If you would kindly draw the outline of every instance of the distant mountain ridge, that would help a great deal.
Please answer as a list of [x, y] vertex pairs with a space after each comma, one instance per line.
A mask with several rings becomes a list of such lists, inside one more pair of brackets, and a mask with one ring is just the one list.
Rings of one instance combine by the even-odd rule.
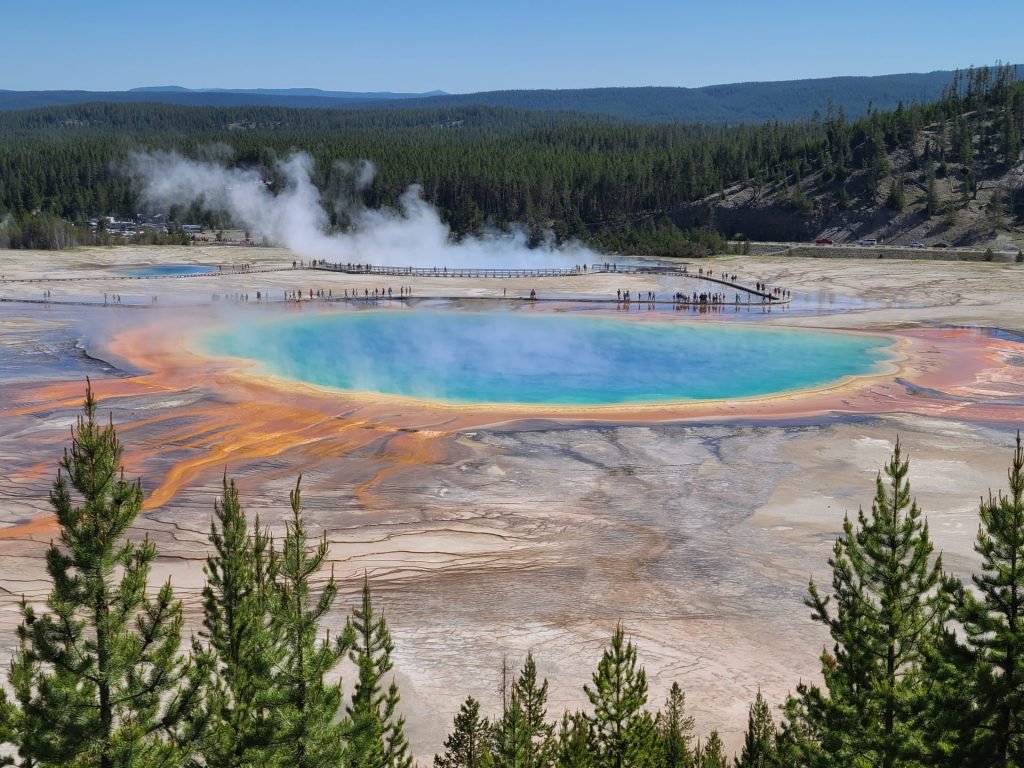
[[[851, 118], [865, 114], [869, 106], [885, 111], [907, 103], [936, 101], [954, 77], [952, 69], [930, 72], [863, 77], [851, 76], [771, 82], [750, 82], [714, 85], [697, 88], [667, 87], [620, 87], [550, 90], [511, 90], [455, 94], [434, 91], [422, 94], [366, 93], [301, 88], [289, 89], [214, 89], [192, 90], [176, 86], [153, 86], [124, 91], [0, 91], [0, 110], [28, 109], [93, 102], [128, 103], [139, 102], [218, 107], [263, 106], [321, 109], [399, 109], [461, 107], [473, 105], [605, 115], [635, 122], [660, 123], [754, 123], [808, 119], [816, 112], [824, 115], [830, 105], [837, 110], [842, 107]], [[1024, 73], [1024, 65], [1016, 65], [1018, 76]]]
[[0, 90], [0, 110], [20, 110], [90, 103], [161, 103], [182, 106], [221, 107], [235, 107], [256, 106], [319, 109], [338, 109], [385, 104], [400, 105], [406, 102], [419, 103], [426, 97], [408, 97], [393, 94], [389, 99], [369, 98], [361, 94], [356, 97], [343, 97], [319, 95], [277, 95], [270, 93], [223, 91], [196, 91], [158, 88], [127, 91], [92, 91], [72, 90], [50, 91], [20, 91]]
[[219, 93], [244, 94], [264, 96], [291, 96], [367, 100], [397, 100], [449, 95], [446, 91], [439, 90], [419, 93], [382, 92], [330, 91], [315, 88], [289, 88], [277, 89], [255, 88], [187, 88], [180, 86], [148, 86], [129, 89], [127, 93]]
[[[600, 88], [565, 90], [511, 90], [429, 97], [416, 101], [416, 107], [464, 106], [469, 104], [536, 110], [552, 110], [604, 114], [639, 122], [756, 123], [778, 120], [783, 122], [811, 118], [816, 111], [825, 116], [830, 103], [837, 110], [842, 106], [850, 117], [864, 116], [869, 106], [881, 110], [895, 109], [899, 104], [926, 103], [939, 99], [944, 88], [952, 82], [954, 70], [864, 77], [850, 76], [770, 82], [746, 82], [690, 88], [658, 87]], [[1024, 65], [1015, 65], [1019, 77], [1024, 73]], [[374, 106], [401, 106], [384, 102]]]

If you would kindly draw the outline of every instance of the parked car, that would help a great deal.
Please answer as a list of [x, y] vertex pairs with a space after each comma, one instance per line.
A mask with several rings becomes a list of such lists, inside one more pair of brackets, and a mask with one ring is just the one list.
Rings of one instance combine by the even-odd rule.
[[925, 246], [922, 242], [915, 240], [911, 240], [908, 247], [915, 248], [925, 248]]
[[830, 239], [826, 238], [820, 238], [815, 241], [815, 245], [833, 245], [834, 241]]

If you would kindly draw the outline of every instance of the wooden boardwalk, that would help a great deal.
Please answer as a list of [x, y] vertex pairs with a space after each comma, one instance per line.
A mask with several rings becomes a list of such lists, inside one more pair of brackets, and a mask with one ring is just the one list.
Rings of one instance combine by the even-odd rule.
[[[53, 283], [95, 281], [180, 280], [232, 277], [275, 272], [326, 271], [343, 274], [414, 278], [474, 278], [491, 279], [573, 277], [592, 275], [644, 275], [678, 277], [705, 281], [745, 293], [749, 297], [757, 297], [764, 304], [780, 305], [790, 303], [788, 297], [720, 277], [711, 276], [700, 270], [692, 273], [687, 266], [621, 265], [608, 263], [562, 268], [467, 268], [388, 266], [378, 266], [366, 264], [339, 264], [322, 261], [314, 261], [294, 266], [229, 269], [198, 273], [153, 275], [127, 275], [111, 274], [14, 278], [3, 279], [0, 283]], [[655, 303], [716, 306], [747, 306], [756, 303], [749, 300], [737, 303], [725, 301], [716, 303], [692, 301], [685, 295], [682, 300], [660, 301]], [[0, 300], [35, 303], [32, 299], [0, 298]], [[543, 300], [573, 301], [579, 299], [547, 297]], [[633, 303], [652, 303], [641, 298], [633, 298]], [[605, 302], [610, 300], [595, 298], [595, 301]], [[37, 303], [58, 303], [43, 300]]]
[[334, 264], [326, 262], [313, 262], [309, 268], [358, 275], [371, 275], [405, 277], [485, 278], [531, 278], [580, 276], [592, 273], [587, 268], [546, 268], [524, 269], [487, 268], [412, 267], [408, 266], [378, 266], [366, 264]]
[[620, 265], [607, 263], [568, 268], [526, 268], [522, 269], [383, 266], [364, 264], [340, 264], [314, 260], [307, 268], [348, 274], [401, 277], [462, 278], [480, 278], [489, 279], [575, 277], [596, 274], [657, 275], [689, 278], [703, 280], [744, 292], [776, 304], [787, 303], [788, 299], [778, 295], [726, 279], [689, 271], [688, 267], [641, 265]]

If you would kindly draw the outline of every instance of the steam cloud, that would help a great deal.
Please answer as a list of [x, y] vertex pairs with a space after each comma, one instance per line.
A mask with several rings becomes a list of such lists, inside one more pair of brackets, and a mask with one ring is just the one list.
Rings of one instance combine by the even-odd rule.
[[[297, 153], [277, 165], [286, 182], [276, 194], [269, 189], [259, 170], [227, 168], [215, 162], [195, 161], [174, 153], [136, 154], [132, 159], [132, 172], [141, 185], [143, 202], [155, 206], [202, 204], [205, 209], [226, 211], [238, 225], [272, 242], [284, 246], [302, 259], [322, 259], [332, 262], [397, 266], [460, 267], [546, 267], [590, 263], [599, 257], [577, 243], [556, 247], [549, 242], [536, 249], [528, 249], [526, 235], [520, 230], [489, 239], [467, 238], [457, 243], [451, 241], [449, 228], [441, 219], [436, 208], [422, 199], [420, 187], [413, 185], [401, 196], [398, 209], [368, 209], [355, 202], [355, 194], [339, 194], [333, 205], [353, 223], [348, 232], [331, 234], [319, 191], [311, 180], [313, 162], [305, 153]], [[369, 161], [339, 165], [351, 178], [353, 193], [372, 183], [374, 168]]]

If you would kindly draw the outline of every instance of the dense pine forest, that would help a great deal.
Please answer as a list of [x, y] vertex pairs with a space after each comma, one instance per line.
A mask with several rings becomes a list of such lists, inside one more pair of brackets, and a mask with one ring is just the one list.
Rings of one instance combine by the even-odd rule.
[[[371, 185], [357, 193], [367, 206], [393, 205], [410, 184], [421, 184], [426, 199], [438, 207], [456, 237], [511, 223], [524, 224], [538, 240], [549, 230], [560, 240], [575, 238], [606, 250], [667, 255], [699, 255], [722, 247], [722, 238], [743, 233], [725, 230], [714, 220], [713, 203], [737, 183], [774, 192], [776, 203], [808, 218], [856, 205], [902, 205], [905, 184], [933, 189], [937, 179], [955, 175], [968, 201], [983, 175], [1018, 163], [1024, 124], [1024, 88], [1011, 65], [960, 72], [935, 103], [904, 105], [850, 121], [841, 107], [803, 122], [742, 125], [636, 124], [602, 116], [475, 106], [390, 110], [305, 110], [268, 107], [205, 108], [147, 104], [90, 104], [0, 113], [0, 247], [59, 247], [96, 238], [80, 225], [93, 217], [139, 214], [141, 205], [128, 169], [132, 152], [176, 151], [193, 158], [211, 158], [240, 167], [260, 167], [272, 187], [283, 183], [275, 163], [299, 150], [315, 160], [315, 181], [337, 228], [348, 224], [331, 204], [351, 181], [346, 162], [370, 160], [378, 171]], [[198, 209], [169, 211], [173, 224], [200, 223], [213, 228], [230, 226], [221, 214]], [[912, 154], [909, 172], [891, 180], [889, 155], [899, 150]], [[1009, 217], [1024, 218], [1024, 191], [1000, 202]]]
[[[361, 597], [340, 633], [325, 632], [325, 617], [337, 608], [338, 582], [324, 573], [329, 543], [306, 528], [300, 479], [291, 493], [284, 540], [275, 541], [260, 518], [249, 521], [234, 483], [225, 475], [221, 500], [214, 505], [202, 597], [202, 625], [187, 643], [182, 605], [169, 583], [150, 585], [150, 569], [159, 554], [151, 541], [129, 535], [143, 504], [142, 482], [125, 480], [121, 460], [123, 449], [113, 424], [100, 418], [90, 387], [49, 497], [61, 531], [46, 555], [52, 590], [44, 606], [23, 601], [13, 658], [0, 694], [0, 762], [25, 768], [191, 766], [226, 768], [247, 766], [409, 768], [413, 765], [393, 673], [391, 633], [364, 577]], [[685, 681], [654, 681], [669, 692], [664, 702], [652, 701], [640, 652], [620, 623], [582, 690], [588, 706], [576, 712], [548, 712], [546, 680], [539, 678], [532, 653], [518, 671], [501, 670], [501, 708], [491, 714], [469, 696], [456, 714], [434, 768], [715, 768], [873, 766], [1024, 766], [1024, 451], [1019, 434], [1008, 475], [1008, 491], [982, 499], [976, 546], [982, 569], [966, 584], [944, 572], [908, 483], [909, 463], [900, 444], [878, 474], [871, 510], [846, 519], [831, 556], [832, 583], [827, 591], [811, 581], [806, 605], [833, 638], [811, 683], [794, 681], [794, 693], [784, 702], [769, 702], [757, 693], [739, 755], [728, 756], [717, 731], [697, 735], [686, 707]], [[354, 679], [338, 680], [338, 666], [347, 659]]]

